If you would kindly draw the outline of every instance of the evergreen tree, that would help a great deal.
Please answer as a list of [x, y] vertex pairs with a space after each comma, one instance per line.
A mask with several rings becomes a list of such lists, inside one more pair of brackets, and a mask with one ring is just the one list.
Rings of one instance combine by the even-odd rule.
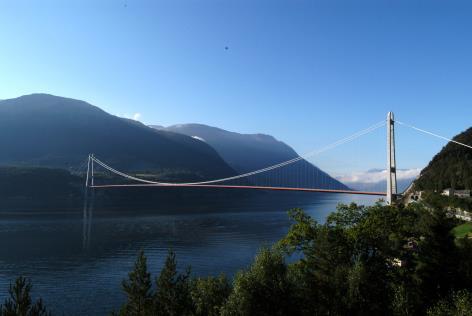
[[176, 257], [174, 251], [169, 251], [165, 264], [156, 281], [156, 292], [153, 299], [154, 311], [154, 315], [171, 316], [180, 316], [191, 315], [193, 312], [193, 306], [190, 293], [190, 284], [189, 280], [190, 276], [190, 268], [187, 268], [186, 272], [182, 274], [178, 273]]
[[50, 315], [45, 307], [41, 298], [37, 300], [33, 305], [31, 297], [31, 292], [32, 286], [31, 281], [23, 277], [16, 278], [15, 284], [10, 284], [9, 291], [9, 298], [6, 299], [3, 305], [0, 305], [0, 316], [43, 316]]
[[120, 311], [120, 315], [133, 316], [140, 316], [151, 315], [152, 299], [153, 294], [151, 288], [152, 287], [151, 276], [147, 268], [147, 260], [142, 250], [140, 252], [134, 265], [134, 270], [128, 274], [128, 279], [122, 282], [122, 287], [127, 296], [127, 301]]

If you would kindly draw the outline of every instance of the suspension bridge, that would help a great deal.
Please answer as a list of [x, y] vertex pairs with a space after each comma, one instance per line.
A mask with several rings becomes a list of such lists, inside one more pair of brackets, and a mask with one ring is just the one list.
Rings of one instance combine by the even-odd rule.
[[[458, 144], [472, 149], [470, 146], [411, 125], [394, 120], [393, 112], [388, 112], [387, 118], [369, 127], [319, 149], [283, 162], [252, 171], [230, 177], [192, 182], [173, 182], [152, 180], [146, 175], [140, 177], [122, 172], [112, 167], [91, 154], [88, 158], [86, 180], [85, 186], [89, 189], [107, 189], [131, 187], [156, 187], [205, 188], [259, 190], [311, 192], [383, 196], [388, 204], [394, 203], [399, 194], [397, 190], [397, 167], [395, 155], [395, 123], [408, 127], [414, 130]], [[333, 188], [331, 183], [327, 182], [328, 175], [320, 171], [315, 172], [307, 167], [307, 159], [353, 141], [382, 127], [386, 127], [387, 155], [386, 166], [387, 188], [385, 192], [376, 192], [352, 190], [348, 188]], [[115, 176], [126, 179], [127, 183], [103, 183], [97, 184], [95, 180], [95, 172], [97, 165]], [[284, 176], [280, 171], [297, 164], [301, 166], [295, 177], [299, 177], [298, 182], [286, 177], [294, 177], [293, 171]], [[312, 187], [315, 183], [317, 187]]]

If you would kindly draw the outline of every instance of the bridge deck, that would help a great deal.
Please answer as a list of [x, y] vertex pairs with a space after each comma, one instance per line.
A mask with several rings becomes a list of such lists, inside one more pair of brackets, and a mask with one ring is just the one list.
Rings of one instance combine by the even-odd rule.
[[364, 191], [346, 190], [324, 189], [303, 188], [281, 187], [259, 186], [251, 186], [229, 185], [215, 185], [207, 184], [209, 185], [199, 184], [118, 184], [114, 185], [95, 185], [89, 187], [100, 189], [113, 188], [136, 187], [161, 187], [165, 188], [176, 187], [189, 187], [194, 188], [198, 187], [203, 188], [212, 188], [235, 189], [243, 189], [260, 190], [283, 191], [313, 192], [324, 193], [333, 193], [344, 194], [363, 195], [386, 196], [386, 192], [372, 192]]

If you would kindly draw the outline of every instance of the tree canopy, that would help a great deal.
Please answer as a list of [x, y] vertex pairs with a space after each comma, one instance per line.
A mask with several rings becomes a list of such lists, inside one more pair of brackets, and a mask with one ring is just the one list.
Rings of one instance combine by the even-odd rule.
[[[231, 282], [224, 276], [192, 277], [189, 268], [179, 271], [175, 252], [170, 251], [158, 276], [154, 279], [148, 271], [147, 261], [143, 251], [139, 253], [133, 269], [121, 286], [127, 298], [117, 315], [196, 315], [223, 316], [269, 315], [472, 315], [472, 240], [466, 237], [460, 238], [453, 235], [453, 230], [460, 222], [439, 204], [414, 203], [407, 206], [386, 206], [379, 203], [369, 207], [354, 204], [338, 206], [337, 210], [329, 215], [324, 223], [319, 223], [298, 208], [289, 212], [292, 224], [286, 235], [277, 243], [270, 248], [261, 249], [250, 266], [238, 272]], [[10, 296], [1, 307], [2, 315], [47, 315], [41, 299], [33, 304], [30, 297], [31, 284], [21, 277], [10, 288]]]

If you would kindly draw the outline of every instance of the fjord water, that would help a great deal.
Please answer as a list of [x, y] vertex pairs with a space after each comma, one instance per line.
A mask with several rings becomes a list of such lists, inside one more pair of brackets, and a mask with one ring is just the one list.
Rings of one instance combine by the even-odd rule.
[[132, 268], [138, 250], [143, 249], [147, 256], [150, 270], [155, 277], [163, 264], [168, 248], [176, 252], [180, 270], [191, 264], [193, 276], [217, 275], [223, 272], [231, 277], [238, 270], [248, 266], [260, 247], [272, 244], [285, 235], [290, 225], [287, 210], [296, 207], [302, 208], [315, 219], [322, 222], [339, 202], [346, 203], [354, 202], [366, 205], [372, 204], [379, 198], [351, 195], [300, 193], [279, 193], [275, 194], [262, 194], [231, 200], [226, 198], [206, 201], [177, 201], [173, 204], [157, 205], [154, 210], [141, 211], [137, 209], [123, 210], [91, 209], [85, 212], [68, 210], [57, 212], [26, 211], [22, 212], [3, 210], [0, 214], [0, 301], [6, 297], [9, 283], [21, 274], [33, 280], [33, 297], [40, 295], [54, 314], [77, 315], [107, 315], [112, 309], [117, 309], [124, 299], [120, 286], [122, 280]]

